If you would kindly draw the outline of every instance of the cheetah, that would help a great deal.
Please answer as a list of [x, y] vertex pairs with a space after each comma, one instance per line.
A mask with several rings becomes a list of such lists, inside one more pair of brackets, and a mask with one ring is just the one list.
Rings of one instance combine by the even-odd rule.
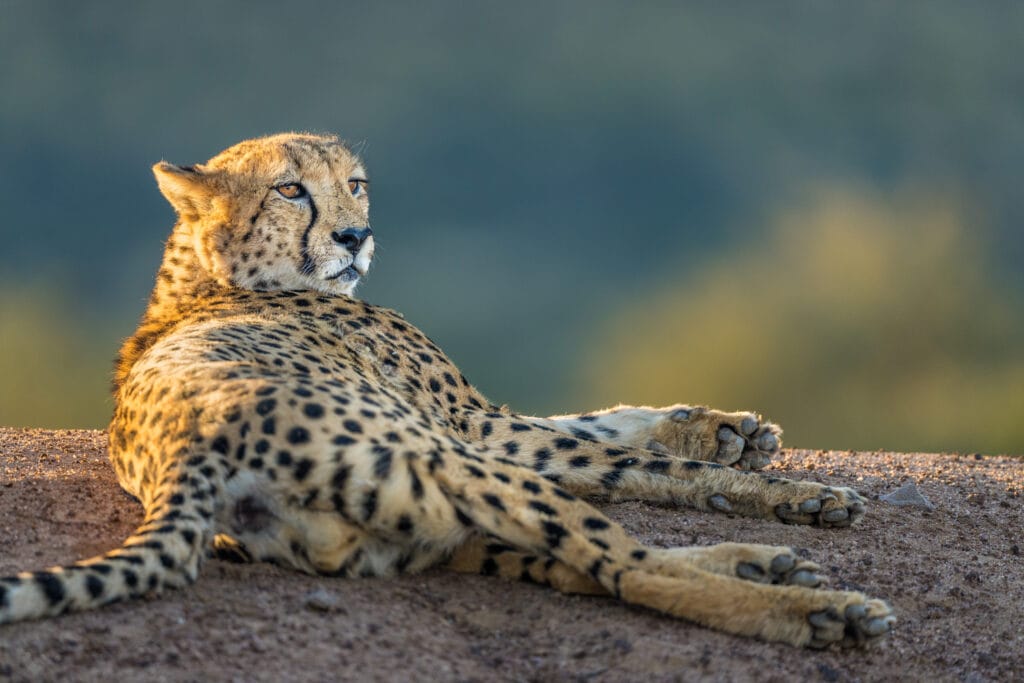
[[54, 616], [190, 584], [208, 555], [271, 562], [311, 574], [345, 577], [384, 577], [442, 567], [546, 584], [562, 592], [609, 596], [729, 633], [799, 646], [862, 645], [889, 632], [895, 620], [887, 603], [855, 592], [825, 590], [818, 566], [785, 547], [738, 543], [669, 549], [643, 546], [586, 499], [634, 499], [804, 525], [846, 528], [864, 515], [864, 500], [853, 489], [779, 478], [759, 472], [780, 449], [780, 428], [755, 414], [679, 405], [659, 409], [627, 406], [575, 415], [532, 418], [486, 400], [431, 340], [397, 313], [351, 297], [375, 254], [369, 219], [369, 183], [363, 162], [335, 136], [288, 133], [241, 142], [200, 165], [155, 164], [157, 184], [178, 215], [144, 317], [118, 355], [114, 381], [116, 406], [109, 430], [109, 454], [122, 487], [144, 505], [145, 520], [118, 549], [73, 564], [0, 579], [0, 623]]

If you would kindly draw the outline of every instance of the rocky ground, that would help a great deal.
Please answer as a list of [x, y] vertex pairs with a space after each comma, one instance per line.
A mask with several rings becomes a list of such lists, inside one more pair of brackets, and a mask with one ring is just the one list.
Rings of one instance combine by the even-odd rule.
[[[662, 546], [739, 541], [784, 544], [800, 548], [827, 570], [834, 586], [859, 590], [891, 601], [900, 620], [890, 638], [864, 651], [809, 651], [728, 636], [607, 599], [564, 596], [542, 587], [437, 571], [401, 579], [351, 581], [314, 578], [268, 566], [208, 562], [198, 583], [186, 590], [62, 618], [0, 627], [0, 681], [158, 680], [630, 681], [800, 681], [960, 680], [974, 682], [1024, 680], [1024, 458], [789, 450], [769, 469], [784, 476], [851, 485], [872, 498], [868, 516], [855, 529], [823, 530], [626, 502], [606, 506], [608, 513], [649, 544]], [[117, 545], [142, 518], [139, 506], [119, 490], [106, 458], [102, 432], [0, 429], [0, 575], [45, 567], [98, 553]], [[877, 499], [912, 481], [934, 507], [899, 506]]]

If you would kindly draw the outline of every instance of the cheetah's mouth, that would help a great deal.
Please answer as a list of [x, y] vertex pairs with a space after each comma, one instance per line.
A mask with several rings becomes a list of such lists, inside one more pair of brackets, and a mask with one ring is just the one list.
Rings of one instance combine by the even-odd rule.
[[365, 273], [361, 271], [353, 265], [349, 265], [336, 273], [325, 277], [324, 280], [340, 280], [343, 282], [353, 282], [359, 279]]

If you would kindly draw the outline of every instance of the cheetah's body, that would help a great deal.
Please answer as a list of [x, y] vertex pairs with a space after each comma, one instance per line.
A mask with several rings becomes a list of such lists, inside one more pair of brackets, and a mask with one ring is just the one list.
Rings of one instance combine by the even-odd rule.
[[141, 327], [122, 349], [117, 376], [117, 406], [110, 430], [111, 457], [123, 486], [144, 504], [147, 520], [121, 548], [74, 565], [0, 580], [0, 623], [82, 609], [193, 581], [208, 550], [278, 563], [308, 572], [352, 577], [416, 571], [444, 562], [453, 569], [527, 578], [569, 592], [604, 593], [730, 632], [800, 645], [855, 644], [886, 633], [893, 621], [886, 604], [855, 593], [821, 590], [815, 566], [784, 548], [744, 544], [672, 549], [645, 548], [578, 496], [632, 497], [804, 524], [847, 526], [863, 513], [863, 503], [854, 491], [739, 471], [761, 468], [778, 448], [778, 428], [749, 413], [726, 413], [682, 406], [660, 409], [623, 407], [579, 416], [527, 418], [488, 403], [433, 343], [396, 313], [349, 298], [373, 253], [362, 164], [334, 138], [291, 134], [240, 143], [200, 167], [156, 166], [161, 188], [180, 214]]

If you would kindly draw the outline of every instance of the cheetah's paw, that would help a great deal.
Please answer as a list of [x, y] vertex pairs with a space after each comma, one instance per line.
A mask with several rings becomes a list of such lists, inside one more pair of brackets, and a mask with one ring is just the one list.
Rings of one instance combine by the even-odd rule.
[[773, 510], [778, 519], [786, 523], [812, 525], [827, 527], [846, 527], [856, 522], [864, 515], [866, 507], [863, 497], [851, 488], [845, 487], [831, 487], [815, 484], [808, 484], [812, 487], [810, 495], [798, 495], [785, 502], [776, 505]]
[[677, 406], [668, 410], [662, 423], [655, 431], [654, 438], [646, 445], [649, 449], [668, 454], [729, 465], [742, 470], [755, 470], [765, 467], [778, 452], [781, 446], [781, 430], [777, 425], [763, 420], [757, 415], [748, 412], [728, 413], [700, 407]]
[[767, 546], [772, 552], [767, 556], [750, 559], [736, 564], [736, 575], [740, 578], [761, 583], [779, 585], [794, 585], [817, 589], [827, 583], [827, 579], [816, 572], [821, 569], [819, 565], [799, 557], [792, 549]]
[[843, 607], [830, 606], [824, 610], [813, 612], [808, 615], [808, 621], [812, 630], [811, 639], [808, 645], [814, 648], [822, 648], [836, 643], [844, 647], [859, 646], [882, 637], [892, 629], [896, 620], [891, 609], [883, 600], [869, 599], [854, 593], [855, 598]]

